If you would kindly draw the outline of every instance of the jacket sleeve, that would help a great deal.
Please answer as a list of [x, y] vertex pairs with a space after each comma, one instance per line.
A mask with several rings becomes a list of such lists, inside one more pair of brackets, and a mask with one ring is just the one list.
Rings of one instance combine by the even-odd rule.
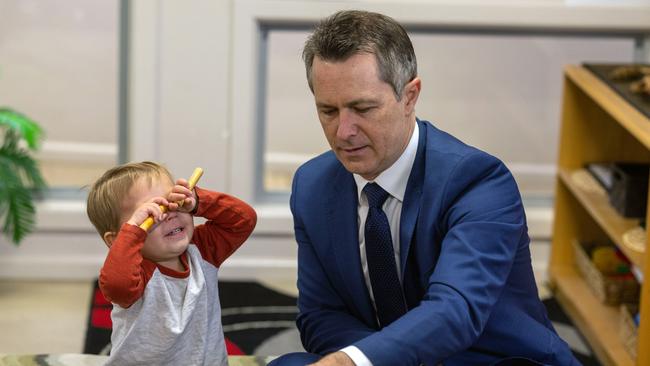
[[145, 287], [155, 267], [154, 263], [143, 259], [141, 252], [147, 233], [139, 227], [125, 223], [121, 228], [115, 240], [112, 244], [100, 272], [99, 283], [100, 288], [106, 299], [124, 308], [128, 308], [140, 298], [144, 292]]
[[475, 153], [461, 159], [452, 172], [444, 189], [441, 204], [444, 209], [439, 223], [430, 223], [443, 228], [446, 233], [441, 245], [441, 252], [435, 268], [429, 277], [425, 295], [418, 306], [412, 309], [401, 318], [380, 331], [354, 343], [376, 366], [397, 364], [408, 365], [426, 364], [433, 365], [456, 353], [472, 346], [480, 336], [505, 285], [520, 243], [527, 234], [524, 214], [518, 189], [511, 175], [502, 163], [495, 158], [483, 153]]
[[331, 284], [324, 267], [318, 258], [306, 231], [302, 220], [301, 213], [297, 206], [299, 171], [294, 178], [290, 203], [294, 221], [295, 236], [298, 246], [298, 285], [299, 293], [298, 300], [299, 314], [296, 321], [304, 348], [309, 352], [323, 355], [339, 350], [372, 334], [374, 330], [368, 327], [349, 312], [344, 302]]
[[207, 190], [195, 187], [198, 199], [198, 207], [195, 215], [206, 218], [207, 222], [195, 228], [192, 241], [198, 248], [205, 260], [218, 267], [247, 239], [255, 227], [257, 218], [256, 213], [250, 205], [232, 196], [222, 193]]

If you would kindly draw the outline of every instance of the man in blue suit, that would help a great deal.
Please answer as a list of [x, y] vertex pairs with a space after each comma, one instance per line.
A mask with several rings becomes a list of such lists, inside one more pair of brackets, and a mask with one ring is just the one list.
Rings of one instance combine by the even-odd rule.
[[294, 176], [291, 199], [298, 250], [298, 326], [306, 353], [290, 354], [277, 359], [274, 364], [357, 365], [458, 365], [525, 364], [578, 365], [565, 342], [556, 334], [538, 297], [532, 270], [525, 216], [517, 186], [508, 169], [497, 158], [465, 144], [429, 123], [416, 118], [415, 107], [421, 88], [412, 44], [405, 30], [391, 18], [379, 14], [359, 11], [342, 11], [322, 20], [308, 40], [303, 51], [309, 85], [314, 95], [319, 118], [331, 150], [302, 165]]

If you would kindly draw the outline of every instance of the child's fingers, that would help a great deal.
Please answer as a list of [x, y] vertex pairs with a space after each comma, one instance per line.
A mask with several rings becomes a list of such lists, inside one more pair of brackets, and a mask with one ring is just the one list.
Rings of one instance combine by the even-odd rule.
[[168, 197], [169, 204], [177, 204], [183, 201], [187, 198], [187, 195], [182, 194], [178, 193], [170, 193], [170, 194]]
[[187, 180], [185, 179], [179, 178], [181, 179], [177, 179], [176, 184], [184, 187], [189, 188], [189, 184]]
[[152, 199], [152, 203], [153, 202], [159, 205], [168, 206], [170, 202], [165, 198], [163, 197], [156, 197]]
[[187, 198], [189, 198], [193, 197], [193, 192], [186, 187], [178, 185], [177, 185], [172, 188], [172, 190], [168, 196], [168, 200], [171, 202], [178, 203], [181, 205]]
[[174, 202], [170, 202], [168, 205], [168, 209], [171, 211], [174, 211], [178, 209], [179, 207], [178, 203]]
[[151, 200], [151, 204], [152, 206], [154, 211], [152, 215], [156, 221], [160, 221], [164, 220], [163, 213], [164, 215], [163, 209], [159, 206], [163, 206], [169, 209], [170, 202], [165, 198], [163, 197], [155, 197]]
[[157, 203], [149, 202], [139, 207], [133, 215], [129, 222], [135, 225], [139, 225], [149, 217], [149, 216], [153, 218], [155, 222], [160, 221], [162, 215], [162, 211]]
[[189, 210], [193, 209], [194, 206], [196, 201], [195, 201], [194, 197], [187, 197], [184, 201], [184, 207], [185, 207]]
[[167, 198], [170, 202], [176, 202], [185, 198], [188, 195], [178, 192], [170, 192]]
[[148, 217], [152, 217], [156, 223], [164, 220], [164, 213], [162, 208], [161, 210], [161, 206], [165, 207], [168, 203], [167, 200], [161, 197], [156, 197], [138, 207], [127, 222], [129, 224], [138, 226], [142, 224]]
[[152, 202], [146, 205], [146, 207], [149, 214], [149, 215], [153, 217], [155, 221], [162, 221], [163, 219], [163, 214], [164, 214], [161, 208], [160, 209], [160, 204], [156, 202]]
[[179, 185], [175, 185], [172, 189], [171, 193], [174, 194], [180, 194], [186, 196], [190, 196], [192, 195], [192, 191], [188, 188], [185, 186]]

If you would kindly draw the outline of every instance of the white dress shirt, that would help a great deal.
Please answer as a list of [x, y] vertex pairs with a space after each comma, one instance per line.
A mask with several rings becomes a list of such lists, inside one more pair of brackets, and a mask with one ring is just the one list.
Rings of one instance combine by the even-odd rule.
[[[398, 277], [402, 283], [402, 272], [400, 266], [400, 222], [402, 205], [408, 181], [416, 155], [419, 136], [419, 129], [416, 122], [413, 133], [405, 150], [395, 163], [375, 178], [374, 182], [390, 194], [382, 207], [388, 219], [390, 228]], [[366, 184], [373, 183], [354, 173], [358, 196], [358, 233], [361, 264], [366, 285], [368, 289], [373, 307], [376, 307], [369, 274], [365, 248], [365, 223], [369, 208], [368, 201], [363, 190]], [[370, 361], [356, 346], [349, 346], [341, 350], [346, 353], [354, 362], [358, 366], [373, 366]]]

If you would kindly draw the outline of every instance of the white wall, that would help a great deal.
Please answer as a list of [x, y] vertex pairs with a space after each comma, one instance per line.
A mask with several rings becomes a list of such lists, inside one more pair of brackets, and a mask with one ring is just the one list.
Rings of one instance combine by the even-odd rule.
[[[341, 8], [355, 7], [378, 11], [394, 16], [405, 24], [463, 29], [467, 27], [508, 28], [532, 27], [549, 30], [584, 30], [614, 33], [639, 29], [650, 32], [650, 13], [647, 9], [571, 7], [560, 1], [519, 1], [516, 6], [508, 2], [459, 1], [455, 2], [431, 1], [339, 2], [335, 1], [249, 0], [216, 1], [194, 0], [191, 5], [171, 0], [131, 1], [130, 106], [130, 160], [154, 159], [164, 162], [178, 175], [188, 175], [195, 166], [202, 166], [206, 173], [199, 184], [235, 194], [254, 204], [259, 216], [258, 227], [249, 242], [224, 265], [224, 277], [292, 277], [295, 273], [295, 246], [287, 204], [272, 204], [256, 201], [254, 181], [256, 174], [256, 139], [259, 127], [256, 123], [259, 23], [294, 24], [314, 21]], [[100, 267], [106, 250], [86, 219], [82, 202], [50, 202], [39, 205], [39, 231], [16, 249], [0, 238], [0, 277], [77, 278], [92, 278]], [[528, 212], [532, 234], [541, 237], [548, 236], [550, 225], [550, 207]], [[426, 63], [427, 49], [418, 49], [420, 64]], [[438, 101], [445, 96], [432, 94], [426, 98]], [[299, 79], [303, 74], [302, 68], [292, 68]], [[307, 113], [311, 105], [301, 105]]]
[[[0, 23], [0, 106], [8, 106], [36, 120], [44, 128], [46, 139], [38, 156], [46, 179], [52, 187], [69, 186], [79, 186], [90, 183], [101, 171], [115, 164], [117, 155], [118, 69], [118, 29], [119, 1], [87, 0], [73, 0], [62, 3], [30, 0], [2, 0], [0, 4], [2, 19]], [[82, 161], [78, 156], [90, 156]]]

